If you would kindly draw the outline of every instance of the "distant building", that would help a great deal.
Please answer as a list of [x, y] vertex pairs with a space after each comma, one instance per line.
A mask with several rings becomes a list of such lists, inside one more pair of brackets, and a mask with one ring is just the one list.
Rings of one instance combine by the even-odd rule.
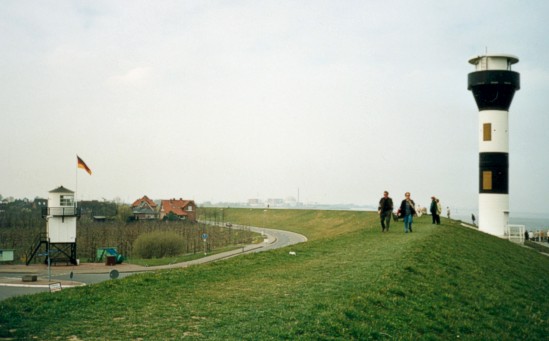
[[47, 207], [47, 199], [37, 198], [35, 198], [33, 204], [33, 208], [38, 208]]
[[167, 216], [171, 214], [176, 216], [180, 219], [185, 220], [196, 221], [196, 205], [193, 200], [185, 200], [180, 198], [178, 199], [162, 200], [160, 205], [159, 216], [161, 220]]
[[158, 206], [155, 202], [150, 199], [146, 195], [141, 198], [136, 200], [131, 206], [133, 216], [135, 220], [145, 220], [158, 219], [159, 215], [159, 211]]
[[284, 201], [284, 205], [290, 207], [296, 207], [297, 205], [297, 200], [293, 197], [289, 196], [291, 197], [286, 197], [286, 199]]
[[267, 200], [267, 203], [269, 207], [280, 207], [284, 206], [284, 200], [279, 198], [271, 198]]
[[248, 206], [254, 207], [258, 207], [262, 205], [262, 201], [259, 199], [255, 199], [255, 198], [253, 199], [248, 199]]

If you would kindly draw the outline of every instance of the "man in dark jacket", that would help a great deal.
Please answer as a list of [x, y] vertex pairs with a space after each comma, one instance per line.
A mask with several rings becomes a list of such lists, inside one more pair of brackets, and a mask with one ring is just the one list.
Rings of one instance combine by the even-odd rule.
[[380, 217], [382, 232], [389, 231], [390, 222], [393, 211], [393, 202], [389, 195], [388, 191], [384, 191], [384, 195], [380, 200], [378, 208], [378, 213]]
[[432, 199], [430, 207], [430, 212], [432, 216], [432, 224], [437, 224], [437, 221], [440, 220], [436, 217], [438, 216], [437, 211], [437, 204], [436, 199], [433, 195], [431, 198]]

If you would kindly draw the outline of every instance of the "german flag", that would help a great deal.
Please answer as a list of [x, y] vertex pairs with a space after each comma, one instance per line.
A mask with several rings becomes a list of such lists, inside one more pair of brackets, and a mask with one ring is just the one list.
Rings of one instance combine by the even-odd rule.
[[77, 167], [83, 169], [90, 175], [92, 174], [92, 172], [91, 170], [81, 158], [77, 156]]

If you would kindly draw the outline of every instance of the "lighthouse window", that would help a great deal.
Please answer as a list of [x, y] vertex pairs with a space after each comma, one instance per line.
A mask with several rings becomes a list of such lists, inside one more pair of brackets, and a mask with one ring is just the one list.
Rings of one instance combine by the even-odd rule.
[[60, 200], [60, 205], [63, 206], [72, 206], [73, 204], [73, 196], [65, 195], [61, 195]]
[[483, 171], [482, 174], [482, 189], [485, 190], [492, 190], [492, 171]]
[[483, 141], [491, 141], [492, 139], [491, 134], [492, 130], [491, 123], [484, 123], [483, 126]]

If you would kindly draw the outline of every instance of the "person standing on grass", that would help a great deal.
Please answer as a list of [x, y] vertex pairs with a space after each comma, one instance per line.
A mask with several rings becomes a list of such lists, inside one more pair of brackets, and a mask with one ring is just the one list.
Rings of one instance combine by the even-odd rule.
[[389, 195], [388, 191], [384, 191], [383, 197], [380, 200], [378, 208], [378, 213], [380, 217], [382, 232], [389, 231], [390, 222], [393, 210], [393, 202]]
[[399, 210], [399, 215], [403, 216], [404, 224], [404, 229], [405, 233], [412, 232], [413, 215], [416, 214], [415, 205], [414, 201], [411, 198], [410, 192], [406, 192], [405, 194], [405, 198], [401, 203]]
[[437, 213], [436, 217], [437, 219], [436, 223], [439, 224], [440, 224], [441, 220], [440, 222], [440, 217], [442, 212], [442, 208], [440, 202], [440, 200], [438, 199], [436, 199], [437, 209]]
[[436, 224], [437, 222], [437, 204], [436, 199], [433, 195], [431, 198], [431, 201], [432, 199], [430, 206], [430, 212], [432, 216], [432, 224]]

